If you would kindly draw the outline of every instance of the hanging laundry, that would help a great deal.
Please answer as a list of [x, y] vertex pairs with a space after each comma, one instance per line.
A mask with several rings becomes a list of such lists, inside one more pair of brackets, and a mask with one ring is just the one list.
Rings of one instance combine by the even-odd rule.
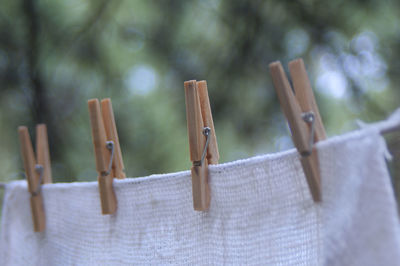
[[386, 146], [379, 132], [400, 123], [399, 111], [387, 121], [317, 143], [321, 178], [321, 202], [314, 202], [305, 177], [297, 150], [265, 155], [229, 163], [209, 166], [210, 206], [207, 212], [193, 211], [191, 175], [190, 171], [132, 179], [114, 179], [114, 188], [118, 204], [117, 211], [111, 215], [102, 215], [97, 182], [58, 184], [43, 184], [42, 189], [46, 218], [46, 229], [42, 232], [34, 233], [26, 181], [16, 181], [6, 185], [1, 227], [0, 248], [0, 265], [163, 265], [167, 264], [184, 265], [400, 265], [400, 229], [397, 209], [385, 160]]

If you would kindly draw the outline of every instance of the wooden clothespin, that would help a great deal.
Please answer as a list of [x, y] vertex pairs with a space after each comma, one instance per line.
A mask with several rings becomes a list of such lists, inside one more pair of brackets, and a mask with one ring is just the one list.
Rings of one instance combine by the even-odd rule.
[[24, 165], [26, 176], [28, 183], [28, 189], [31, 195], [30, 201], [33, 223], [35, 232], [42, 232], [45, 228], [45, 216], [42, 193], [41, 192], [41, 185], [47, 183], [52, 183], [51, 168], [49, 150], [46, 125], [42, 124], [36, 125], [36, 155], [37, 161], [36, 161], [31, 141], [27, 127], [21, 125], [18, 129], [21, 149], [21, 153]]
[[302, 59], [297, 59], [289, 63], [289, 69], [292, 79], [295, 95], [280, 62], [274, 62], [269, 65], [272, 78], [282, 109], [288, 121], [291, 131], [293, 141], [301, 156], [301, 162], [313, 199], [317, 202], [321, 201], [321, 195], [320, 186], [321, 180], [317, 152], [313, 144], [319, 141], [326, 139], [326, 134], [306, 71], [304, 63]]
[[193, 205], [195, 210], [201, 211], [205, 211], [209, 208], [210, 200], [210, 190], [208, 182], [208, 164], [218, 164], [219, 156], [218, 148], [211, 110], [209, 100], [206, 81], [198, 81], [192, 80], [184, 82], [186, 105], [187, 124], [188, 130], [190, 153], [190, 160], [194, 163], [191, 169], [192, 179]]
[[91, 125], [93, 142], [96, 161], [96, 168], [99, 174], [98, 180], [102, 211], [103, 214], [111, 214], [115, 212], [117, 207], [116, 197], [112, 186], [114, 177], [121, 179], [125, 178], [124, 166], [113, 112], [111, 102], [109, 98], [101, 100], [101, 111], [98, 99], [92, 99], [88, 101], [89, 113]]

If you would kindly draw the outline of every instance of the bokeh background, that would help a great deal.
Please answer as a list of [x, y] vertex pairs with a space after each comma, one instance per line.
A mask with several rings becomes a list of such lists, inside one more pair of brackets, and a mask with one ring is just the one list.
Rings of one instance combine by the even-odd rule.
[[[97, 179], [87, 106], [87, 99], [111, 97], [116, 118], [123, 156], [128, 176], [134, 177], [185, 170], [191, 167], [187, 135], [183, 82], [190, 79], [207, 80], [221, 158], [221, 162], [290, 149], [293, 145], [269, 75], [268, 64], [276, 60], [281, 60], [285, 67], [289, 61], [299, 57], [304, 59], [328, 135], [332, 136], [355, 129], [355, 119], [371, 122], [384, 118], [400, 105], [400, 2], [395, 0], [324, 1], [310, 0], [231, 1], [225, 0], [148, 1], [128, 0], [3, 0], [0, 5], [0, 182], [24, 178], [16, 127], [27, 124], [34, 140], [34, 126], [38, 123], [47, 123], [48, 129], [54, 182], [92, 181]], [[400, 139], [398, 133], [388, 137], [389, 146], [396, 159], [390, 164], [395, 190], [400, 193]]]

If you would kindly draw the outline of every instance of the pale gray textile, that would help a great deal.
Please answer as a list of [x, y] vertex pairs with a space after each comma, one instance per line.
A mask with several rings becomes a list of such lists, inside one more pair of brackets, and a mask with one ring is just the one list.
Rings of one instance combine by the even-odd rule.
[[192, 207], [191, 180], [189, 171], [133, 179], [115, 180], [114, 186], [118, 201], [118, 209], [115, 215], [101, 215], [97, 182], [84, 183], [52, 184], [42, 186], [47, 225], [44, 233], [33, 233], [28, 193], [25, 181], [12, 182], [6, 186], [1, 227], [0, 248], [0, 265], [207, 265], [400, 265], [400, 231], [396, 205], [384, 157], [386, 147], [377, 127], [370, 127], [333, 138], [318, 144], [322, 182], [322, 203], [313, 203], [302, 169], [297, 152], [292, 150], [286, 152], [261, 156], [225, 164], [210, 166], [211, 206], [209, 212], [195, 212]]

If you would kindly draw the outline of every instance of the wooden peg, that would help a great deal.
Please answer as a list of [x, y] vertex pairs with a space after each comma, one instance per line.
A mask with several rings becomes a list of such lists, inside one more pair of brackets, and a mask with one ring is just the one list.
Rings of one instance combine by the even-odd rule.
[[101, 100], [101, 106], [102, 116], [106, 132], [107, 140], [112, 140], [114, 143], [114, 156], [112, 166], [113, 174], [112, 176], [117, 178], [122, 179], [126, 177], [122, 155], [117, 131], [116, 126], [111, 100], [108, 98]]
[[[294, 85], [296, 90], [296, 96], [295, 96], [280, 62], [275, 62], [270, 64], [270, 70], [275, 89], [277, 93], [282, 109], [289, 123], [294, 144], [301, 155], [301, 162], [313, 199], [317, 202], [321, 201], [320, 182], [320, 173], [317, 153], [315, 148], [310, 149], [310, 139], [311, 129], [307, 123], [302, 119], [302, 113], [305, 112], [313, 111], [315, 119], [315, 125], [320, 122], [323, 127], [315, 101], [309, 83], [308, 78], [304, 77], [305, 71], [304, 64], [300, 61], [292, 61], [290, 67]], [[314, 141], [325, 136], [325, 132], [319, 132], [318, 137], [314, 137]]]
[[210, 200], [210, 191], [208, 181], [208, 164], [206, 158], [200, 165], [202, 155], [206, 140], [205, 136], [203, 134], [203, 129], [204, 127], [201, 109], [199, 97], [195, 80], [194, 80], [184, 82], [186, 106], [187, 124], [189, 141], [190, 155], [190, 160], [194, 163], [191, 169], [192, 179], [192, 183], [193, 205], [195, 210], [204, 211], [209, 208]]
[[36, 162], [31, 141], [27, 127], [21, 125], [18, 129], [19, 137], [21, 148], [21, 153], [23, 160], [26, 176], [28, 183], [28, 189], [31, 195], [30, 201], [31, 207], [34, 230], [36, 232], [40, 232], [44, 231], [45, 227], [45, 214], [44, 210], [42, 194], [40, 188], [40, 178], [39, 173], [35, 170]]
[[199, 96], [201, 111], [204, 127], [209, 127], [211, 130], [210, 135], [210, 139], [207, 151], [207, 157], [208, 164], [218, 164], [219, 158], [219, 154], [218, 147], [215, 130], [212, 115], [209, 98], [208, 93], [207, 85], [206, 81], [199, 81], [196, 83], [197, 87], [197, 91]]
[[90, 120], [92, 132], [92, 136], [94, 148], [96, 163], [96, 168], [99, 174], [98, 179], [102, 211], [103, 214], [111, 214], [115, 212], [117, 207], [117, 203], [115, 194], [113, 188], [113, 179], [109, 166], [111, 152], [107, 149], [106, 144], [106, 135], [102, 115], [100, 111], [100, 104], [98, 99], [92, 99], [88, 101], [88, 103]]
[[43, 175], [42, 182], [43, 184], [52, 183], [51, 163], [50, 160], [49, 148], [48, 141], [47, 128], [45, 124], [40, 124], [36, 126], [36, 154], [37, 162], [38, 164], [43, 166]]

